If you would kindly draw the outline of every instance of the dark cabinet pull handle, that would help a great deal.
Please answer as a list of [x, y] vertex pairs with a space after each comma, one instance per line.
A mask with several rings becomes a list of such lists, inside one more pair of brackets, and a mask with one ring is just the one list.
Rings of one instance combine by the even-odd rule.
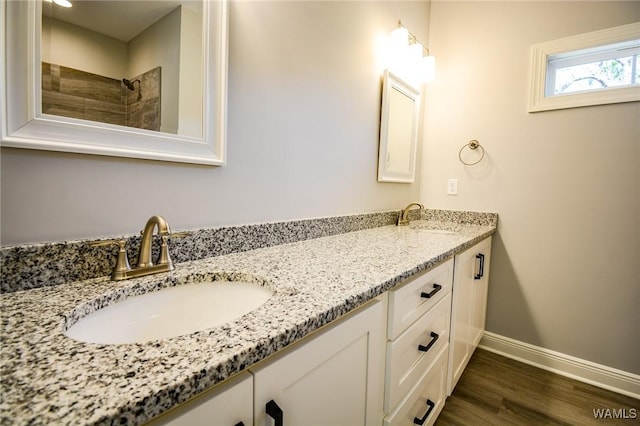
[[266, 405], [266, 414], [273, 418], [275, 422], [275, 426], [283, 426], [283, 412], [281, 408], [277, 404], [274, 400], [270, 400]]
[[427, 352], [435, 343], [438, 340], [439, 336], [438, 334], [432, 331], [430, 334], [431, 338], [431, 339], [427, 345], [419, 345], [418, 347], [419, 351]]
[[430, 298], [436, 294], [436, 293], [442, 289], [442, 286], [434, 283], [433, 285], [433, 289], [432, 291], [428, 293], [424, 292], [421, 292], [421, 297], [424, 298]]
[[435, 406], [435, 403], [429, 399], [427, 399], [426, 403], [429, 407], [425, 414], [422, 418], [415, 417], [413, 422], [417, 425], [423, 425]]
[[241, 421], [236, 424], [233, 426], [245, 426], [243, 422]]
[[479, 271], [476, 275], [475, 273], [474, 279], [476, 279], [477, 280], [482, 278], [484, 274], [484, 262], [485, 258], [484, 254], [480, 253], [476, 255], [476, 259], [479, 259], [480, 263], [479, 267]]

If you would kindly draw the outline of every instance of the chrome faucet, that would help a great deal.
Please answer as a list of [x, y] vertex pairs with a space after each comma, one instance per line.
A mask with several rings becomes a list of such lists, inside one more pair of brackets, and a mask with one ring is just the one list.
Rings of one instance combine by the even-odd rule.
[[408, 216], [409, 210], [414, 206], [418, 206], [421, 211], [424, 210], [424, 206], [420, 203], [417, 203], [413, 202], [415, 203], [410, 203], [406, 208], [402, 210], [398, 218], [397, 226], [404, 226], [409, 225], [409, 221]]
[[[122, 239], [107, 240], [90, 243], [93, 247], [114, 244], [119, 246], [118, 258], [111, 276], [113, 280], [118, 281], [163, 272], [167, 272], [174, 269], [173, 263], [169, 255], [168, 242], [170, 237], [184, 237], [192, 234], [188, 232], [182, 232], [172, 233], [168, 224], [164, 218], [160, 216], [152, 216], [147, 222], [144, 229], [141, 233], [142, 235], [138, 260], [138, 264], [136, 268], [131, 268], [127, 257], [126, 248], [126, 240]], [[161, 241], [160, 253], [156, 265], [151, 259], [154, 230], [157, 228]]]

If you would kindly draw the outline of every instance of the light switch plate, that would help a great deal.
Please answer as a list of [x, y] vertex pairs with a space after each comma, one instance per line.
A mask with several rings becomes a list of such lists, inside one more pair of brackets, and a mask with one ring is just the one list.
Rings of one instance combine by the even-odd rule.
[[450, 195], [457, 195], [458, 193], [458, 180], [456, 179], [448, 179], [447, 186], [447, 194]]

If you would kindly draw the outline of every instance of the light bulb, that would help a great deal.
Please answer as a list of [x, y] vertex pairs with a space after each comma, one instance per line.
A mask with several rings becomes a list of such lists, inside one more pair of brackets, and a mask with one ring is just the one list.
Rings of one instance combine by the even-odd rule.
[[392, 48], [402, 49], [406, 48], [409, 42], [409, 33], [407, 29], [403, 27], [400, 27], [391, 32], [391, 38]]
[[422, 55], [424, 50], [422, 45], [419, 43], [415, 43], [408, 46], [408, 56], [409, 60], [417, 65], [423, 56]]
[[68, 0], [53, 0], [54, 3], [60, 6], [68, 8], [72, 7], [72, 3]]
[[419, 67], [419, 75], [421, 76], [421, 80], [425, 82], [432, 82], [435, 78], [435, 56], [425, 56], [420, 60]]

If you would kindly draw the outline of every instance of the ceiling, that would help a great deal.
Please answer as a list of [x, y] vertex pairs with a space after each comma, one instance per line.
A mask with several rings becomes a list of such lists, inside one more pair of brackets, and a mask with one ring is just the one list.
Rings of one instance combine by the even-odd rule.
[[64, 21], [120, 40], [124, 42], [128, 42], [148, 27], [169, 13], [181, 4], [185, 4], [190, 7], [201, 6], [201, 1], [167, 0], [71, 0], [73, 7], [69, 8], [62, 7], [44, 0], [43, 5], [43, 15]]

